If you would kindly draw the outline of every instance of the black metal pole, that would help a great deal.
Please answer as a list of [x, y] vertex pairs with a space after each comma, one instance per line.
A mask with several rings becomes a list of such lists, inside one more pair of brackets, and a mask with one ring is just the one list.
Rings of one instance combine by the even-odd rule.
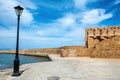
[[18, 18], [17, 29], [17, 34], [16, 47], [16, 51], [14, 63], [13, 75], [11, 76], [19, 76], [20, 75], [19, 68], [19, 62], [20, 64], [19, 55], [19, 28], [20, 20], [20, 16], [18, 14]]

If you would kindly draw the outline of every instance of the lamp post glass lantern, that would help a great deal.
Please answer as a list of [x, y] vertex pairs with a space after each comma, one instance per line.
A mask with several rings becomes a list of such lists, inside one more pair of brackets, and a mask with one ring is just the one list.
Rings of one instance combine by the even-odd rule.
[[13, 73], [12, 76], [19, 76], [20, 75], [19, 68], [19, 62], [20, 64], [19, 55], [19, 30], [20, 18], [21, 14], [22, 16], [23, 8], [22, 7], [18, 5], [19, 6], [14, 7], [16, 14], [18, 18], [16, 19], [18, 20], [17, 25], [17, 34], [16, 47], [16, 51], [14, 63]]

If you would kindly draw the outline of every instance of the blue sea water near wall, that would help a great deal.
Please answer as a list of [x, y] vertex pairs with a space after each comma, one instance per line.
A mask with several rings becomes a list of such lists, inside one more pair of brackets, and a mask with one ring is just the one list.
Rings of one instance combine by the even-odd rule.
[[[8, 68], [12, 68], [13, 66], [13, 62], [15, 58], [15, 55], [13, 54], [0, 54], [0, 70], [7, 69]], [[50, 61], [49, 58], [41, 57], [27, 56], [23, 55], [19, 55], [20, 63], [20, 65], [30, 63], [41, 62]]]

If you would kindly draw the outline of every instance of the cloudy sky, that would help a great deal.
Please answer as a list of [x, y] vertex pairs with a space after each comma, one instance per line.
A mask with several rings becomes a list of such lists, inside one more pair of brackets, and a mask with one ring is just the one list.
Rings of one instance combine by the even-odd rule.
[[120, 17], [120, 0], [0, 0], [0, 49], [15, 49], [16, 45], [16, 35], [17, 17], [14, 10], [14, 6], [21, 5], [24, 9], [23, 13], [21, 17], [20, 30], [20, 49], [37, 48], [51, 48], [65, 46], [81, 45], [85, 45], [85, 28], [92, 27], [101, 27], [108, 26], [119, 25]]

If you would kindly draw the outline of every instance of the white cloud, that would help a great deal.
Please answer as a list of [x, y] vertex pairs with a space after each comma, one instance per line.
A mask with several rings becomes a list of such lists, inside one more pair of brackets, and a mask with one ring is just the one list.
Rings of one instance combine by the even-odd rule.
[[69, 37], [74, 39], [75, 38], [79, 38], [79, 39], [84, 37], [85, 33], [85, 29], [83, 28], [79, 25], [81, 27], [77, 27], [75, 28], [71, 31], [64, 35], [64, 36]]
[[88, 2], [94, 2], [99, 0], [73, 0], [75, 5], [75, 8], [79, 9], [83, 9], [81, 10], [86, 9], [86, 4], [90, 3]]
[[0, 28], [0, 37], [15, 37], [16, 36], [15, 33], [16, 35], [16, 30], [11, 28], [10, 29]]
[[115, 0], [114, 5], [115, 3], [115, 5], [120, 3], [120, 0]]
[[[59, 18], [53, 22], [51, 23], [43, 24], [45, 23], [40, 23], [29, 25], [33, 28], [29, 28], [34, 30], [32, 30], [20, 31], [20, 35], [21, 43], [23, 46], [28, 45], [32, 47], [38, 46], [38, 47], [42, 46], [41, 47], [49, 46], [49, 47], [53, 46], [57, 47], [55, 46], [73, 45], [79, 45], [82, 43], [84, 43], [85, 27], [89, 25], [87, 24], [97, 24], [104, 20], [112, 17], [112, 14], [106, 14], [104, 9], [95, 9], [87, 11], [86, 10], [86, 4], [90, 1], [97, 1], [95, 0], [74, 0], [75, 4], [75, 8], [80, 9], [84, 9], [83, 11], [79, 10], [78, 11], [73, 13], [71, 12], [65, 13], [63, 17]], [[19, 4], [23, 6], [24, 6], [25, 10], [24, 10], [22, 15], [21, 18], [21, 23], [24, 25], [31, 24], [33, 21], [33, 16], [28, 9], [34, 9], [38, 8], [29, 0], [24, 2], [25, 1], [17, 0], [19, 1], [14, 0], [1, 0], [0, 3], [0, 19], [1, 23], [7, 24], [11, 28], [7, 29], [0, 29], [0, 37], [13, 37], [16, 41], [16, 27], [14, 28], [13, 29], [11, 25], [8, 24], [12, 24], [12, 22], [15, 26], [16, 22], [17, 16], [15, 15], [14, 6]], [[51, 6], [51, 8], [57, 8], [52, 5], [48, 5], [49, 7]], [[5, 2], [7, 1], [7, 3]], [[46, 7], [46, 4], [45, 5]], [[13, 7], [10, 7], [11, 6]]]
[[[33, 46], [43, 47], [54, 47], [52, 46], [57, 47], [57, 46], [61, 47], [59, 46], [72, 45], [79, 45], [84, 43], [84, 30], [83, 25], [79, 24], [76, 23], [76, 19], [78, 19], [78, 15], [70, 13], [67, 14], [61, 18], [58, 19], [52, 23], [46, 24], [44, 26], [45, 27], [47, 28], [38, 28], [39, 27], [38, 26], [42, 26], [44, 25], [39, 25], [37, 26], [35, 23], [34, 27], [35, 25], [37, 28], [32, 28], [35, 30], [31, 31], [20, 31], [20, 44], [23, 45], [28, 45], [32, 47], [34, 43], [35, 45]], [[16, 41], [16, 28], [12, 28], [12, 27], [9, 29], [0, 29], [0, 37], [11, 37], [15, 39]], [[69, 31], [66, 30], [68, 29], [70, 29], [68, 28], [73, 28]], [[37, 44], [41, 44], [40, 46]], [[21, 47], [24, 48], [24, 47], [25, 46]]]
[[62, 33], [61, 29], [57, 28], [60, 26], [56, 27], [53, 27], [48, 25], [48, 28], [47, 29], [37, 30], [36, 33], [37, 36], [58, 36], [62, 35]]
[[84, 12], [83, 19], [81, 21], [82, 23], [89, 24], [97, 24], [106, 19], [108, 19], [112, 17], [112, 14], [109, 13], [105, 14], [105, 10], [103, 9], [95, 9], [88, 11]]
[[21, 18], [21, 23], [24, 25], [29, 25], [33, 22], [33, 18], [32, 13], [31, 14], [28, 10], [24, 10], [22, 15]]
[[[15, 0], [0, 0], [0, 22], [5, 25], [8, 26], [8, 25], [11, 26], [15, 25], [17, 23], [15, 23], [17, 19], [17, 17], [15, 13], [14, 7], [18, 5], [24, 6], [26, 4], [22, 4]], [[27, 25], [32, 23], [33, 19], [32, 13], [30, 13], [26, 8], [28, 7], [23, 7], [25, 8], [21, 17], [21, 20], [23, 25]]]
[[[67, 37], [50, 37], [52, 36], [52, 32], [51, 31], [49, 36], [45, 36], [44, 37], [45, 33], [41, 34], [44, 36], [38, 36], [36, 35], [41, 35], [35, 31], [31, 33], [29, 30], [29, 32], [25, 31], [27, 32], [21, 31], [20, 32], [20, 37], [19, 35], [20, 43], [20, 47], [21, 49], [28, 48], [34, 48], [32, 47], [36, 48], [35, 47], [39, 48], [42, 47], [40, 48], [47, 47], [45, 48], [50, 47], [58, 47], [63, 46], [69, 42], [71, 42], [71, 39]], [[0, 45], [1, 43], [4, 47], [9, 48], [11, 49], [12, 47], [12, 49], [15, 48], [16, 38], [16, 30], [14, 29], [9, 29], [1, 28], [0, 31], [0, 36], [1, 40], [0, 41]], [[0, 48], [2, 48], [1, 45]], [[8, 40], [10, 41], [5, 41]], [[12, 45], [11, 47], [9, 46]]]
[[37, 9], [38, 8], [34, 3], [29, 0], [17, 0], [18, 2], [22, 4], [25, 8], [33, 9]]
[[78, 9], [84, 9], [86, 4], [87, 4], [87, 1], [89, 0], [74, 0], [75, 7]]
[[69, 27], [75, 23], [75, 18], [73, 14], [68, 14], [63, 17], [56, 20], [56, 23], [63, 25], [60, 27]]
[[39, 29], [35, 32], [38, 33], [35, 35], [42, 36], [57, 36], [62, 37], [69, 31], [65, 31], [68, 29], [72, 29], [76, 27], [76, 25], [75, 27], [76, 23], [75, 19], [76, 21], [76, 16], [73, 15], [75, 14], [71, 14], [69, 13], [67, 14], [61, 18], [59, 18], [52, 23], [49, 23], [45, 25], [38, 25], [37, 27], [39, 26], [43, 26], [47, 28], [40, 29], [36, 28]]

